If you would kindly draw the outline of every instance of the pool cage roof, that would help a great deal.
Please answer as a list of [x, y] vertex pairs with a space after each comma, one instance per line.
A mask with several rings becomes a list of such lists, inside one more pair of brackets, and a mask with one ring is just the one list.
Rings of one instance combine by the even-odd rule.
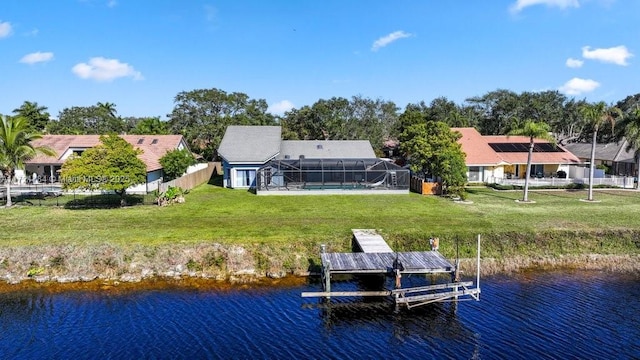
[[352, 190], [356, 191], [369, 190], [408, 190], [410, 178], [409, 170], [401, 167], [389, 161], [377, 158], [332, 158], [316, 159], [301, 158], [295, 159], [272, 160], [257, 170], [256, 191], [265, 191], [316, 190]]

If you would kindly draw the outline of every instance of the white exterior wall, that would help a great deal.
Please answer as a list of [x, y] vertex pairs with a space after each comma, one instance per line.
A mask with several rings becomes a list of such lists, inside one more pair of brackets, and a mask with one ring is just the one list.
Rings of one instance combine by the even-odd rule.
[[[569, 166], [568, 176], [571, 178], [589, 178], [590, 167], [573, 166]], [[605, 178], [605, 174], [604, 170], [600, 169], [594, 169], [594, 178]]]
[[148, 182], [141, 184], [135, 185], [127, 188], [126, 192], [129, 194], [146, 194], [153, 191], [158, 189], [159, 184], [162, 183], [163, 177], [163, 170], [159, 169], [151, 172], [148, 172], [146, 176]]
[[185, 173], [186, 174], [190, 174], [206, 168], [208, 167], [208, 163], [199, 163], [188, 167]]
[[20, 169], [15, 169], [14, 174], [14, 180], [19, 184], [24, 184], [26, 181], [26, 175], [24, 170]]
[[[480, 178], [477, 182], [484, 182], [491, 181], [495, 178], [500, 178], [504, 177], [504, 166], [471, 166], [476, 167], [481, 169]], [[469, 166], [466, 175], [469, 180], [470, 175]]]
[[495, 166], [491, 167], [485, 167], [484, 174], [484, 182], [488, 179], [495, 178], [503, 178], [504, 176], [504, 167], [502, 166]]

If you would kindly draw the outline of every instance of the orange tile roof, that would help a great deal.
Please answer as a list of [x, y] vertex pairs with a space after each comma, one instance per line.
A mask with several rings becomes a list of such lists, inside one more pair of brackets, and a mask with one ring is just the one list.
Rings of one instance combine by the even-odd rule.
[[[182, 135], [121, 135], [120, 137], [127, 141], [135, 148], [141, 149], [144, 152], [138, 156], [145, 164], [148, 172], [163, 169], [158, 160], [170, 150], [177, 149], [181, 143], [186, 147], [184, 140]], [[56, 156], [52, 157], [40, 154], [28, 162], [30, 164], [50, 164], [61, 165], [64, 161], [61, 157], [70, 149], [85, 149], [93, 147], [100, 143], [100, 135], [45, 135], [40, 139], [33, 141], [33, 146], [46, 146], [52, 149], [56, 152]]]
[[493, 150], [483, 138], [483, 136], [474, 128], [451, 128], [452, 131], [456, 131], [462, 134], [462, 136], [458, 141], [461, 145], [463, 150], [466, 154], [466, 158], [465, 163], [469, 166], [497, 165], [503, 162], [502, 158]]
[[[497, 152], [488, 144], [495, 143], [522, 143], [529, 144], [529, 138], [525, 136], [498, 136], [494, 135], [486, 136], [481, 135], [475, 128], [452, 128], [452, 130], [459, 132], [464, 136], [458, 140], [467, 155], [466, 165], [470, 166], [512, 164], [526, 164], [527, 160], [528, 152]], [[580, 163], [580, 160], [574, 155], [561, 146], [557, 146], [564, 151], [558, 152], [534, 152], [532, 155], [532, 164], [563, 164]], [[549, 143], [548, 141], [540, 139], [534, 139], [534, 143]]]

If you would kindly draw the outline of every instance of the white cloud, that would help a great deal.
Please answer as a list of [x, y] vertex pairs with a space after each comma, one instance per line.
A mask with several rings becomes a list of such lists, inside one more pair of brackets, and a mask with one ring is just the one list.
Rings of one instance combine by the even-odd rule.
[[112, 8], [116, 6], [117, 6], [118, 2], [115, 0], [109, 0], [107, 3], [107, 7]]
[[25, 55], [21, 58], [19, 62], [29, 64], [33, 64], [41, 62], [47, 62], [53, 59], [54, 55], [52, 52], [36, 52]]
[[568, 95], [579, 95], [583, 93], [591, 92], [601, 85], [598, 82], [590, 79], [572, 78], [571, 80], [567, 81], [564, 85], [559, 88], [559, 91], [564, 93]]
[[10, 23], [8, 22], [0, 22], [0, 38], [8, 37], [12, 32], [12, 27]]
[[267, 111], [273, 114], [281, 115], [295, 107], [293, 103], [288, 100], [282, 100], [282, 101], [272, 104], [269, 106]]
[[566, 66], [572, 68], [581, 68], [584, 63], [584, 61], [578, 59], [568, 58], [566, 61]]
[[141, 73], [137, 71], [129, 64], [120, 62], [118, 59], [109, 59], [102, 57], [95, 57], [90, 59], [88, 63], [79, 63], [72, 67], [72, 72], [82, 79], [92, 79], [98, 81], [110, 81], [122, 77], [131, 77], [135, 80], [142, 80], [143, 78]]
[[401, 31], [396, 31], [391, 33], [376, 40], [373, 44], [371, 50], [376, 51], [388, 45], [393, 42], [403, 38], [406, 38], [412, 36], [412, 34]]
[[530, 6], [541, 5], [545, 5], [549, 7], [557, 7], [563, 9], [571, 7], [579, 7], [579, 0], [518, 0], [510, 6], [510, 11], [513, 13], [517, 13], [521, 11], [525, 8]]
[[585, 59], [589, 59], [596, 60], [607, 63], [611, 63], [619, 65], [624, 66], [628, 65], [627, 60], [634, 55], [627, 50], [626, 46], [621, 45], [616, 47], [606, 48], [600, 48], [591, 50], [589, 45], [582, 48], [582, 55]]

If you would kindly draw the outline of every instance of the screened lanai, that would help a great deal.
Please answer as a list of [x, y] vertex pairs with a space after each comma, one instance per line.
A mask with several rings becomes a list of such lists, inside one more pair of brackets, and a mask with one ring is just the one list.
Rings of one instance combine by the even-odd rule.
[[301, 195], [305, 194], [350, 193], [408, 193], [410, 184], [410, 177], [409, 170], [398, 166], [388, 161], [376, 158], [356, 159], [347, 158], [343, 159], [299, 159], [273, 160], [258, 169], [256, 176], [256, 193], [260, 195], [277, 194], [291, 194]]

